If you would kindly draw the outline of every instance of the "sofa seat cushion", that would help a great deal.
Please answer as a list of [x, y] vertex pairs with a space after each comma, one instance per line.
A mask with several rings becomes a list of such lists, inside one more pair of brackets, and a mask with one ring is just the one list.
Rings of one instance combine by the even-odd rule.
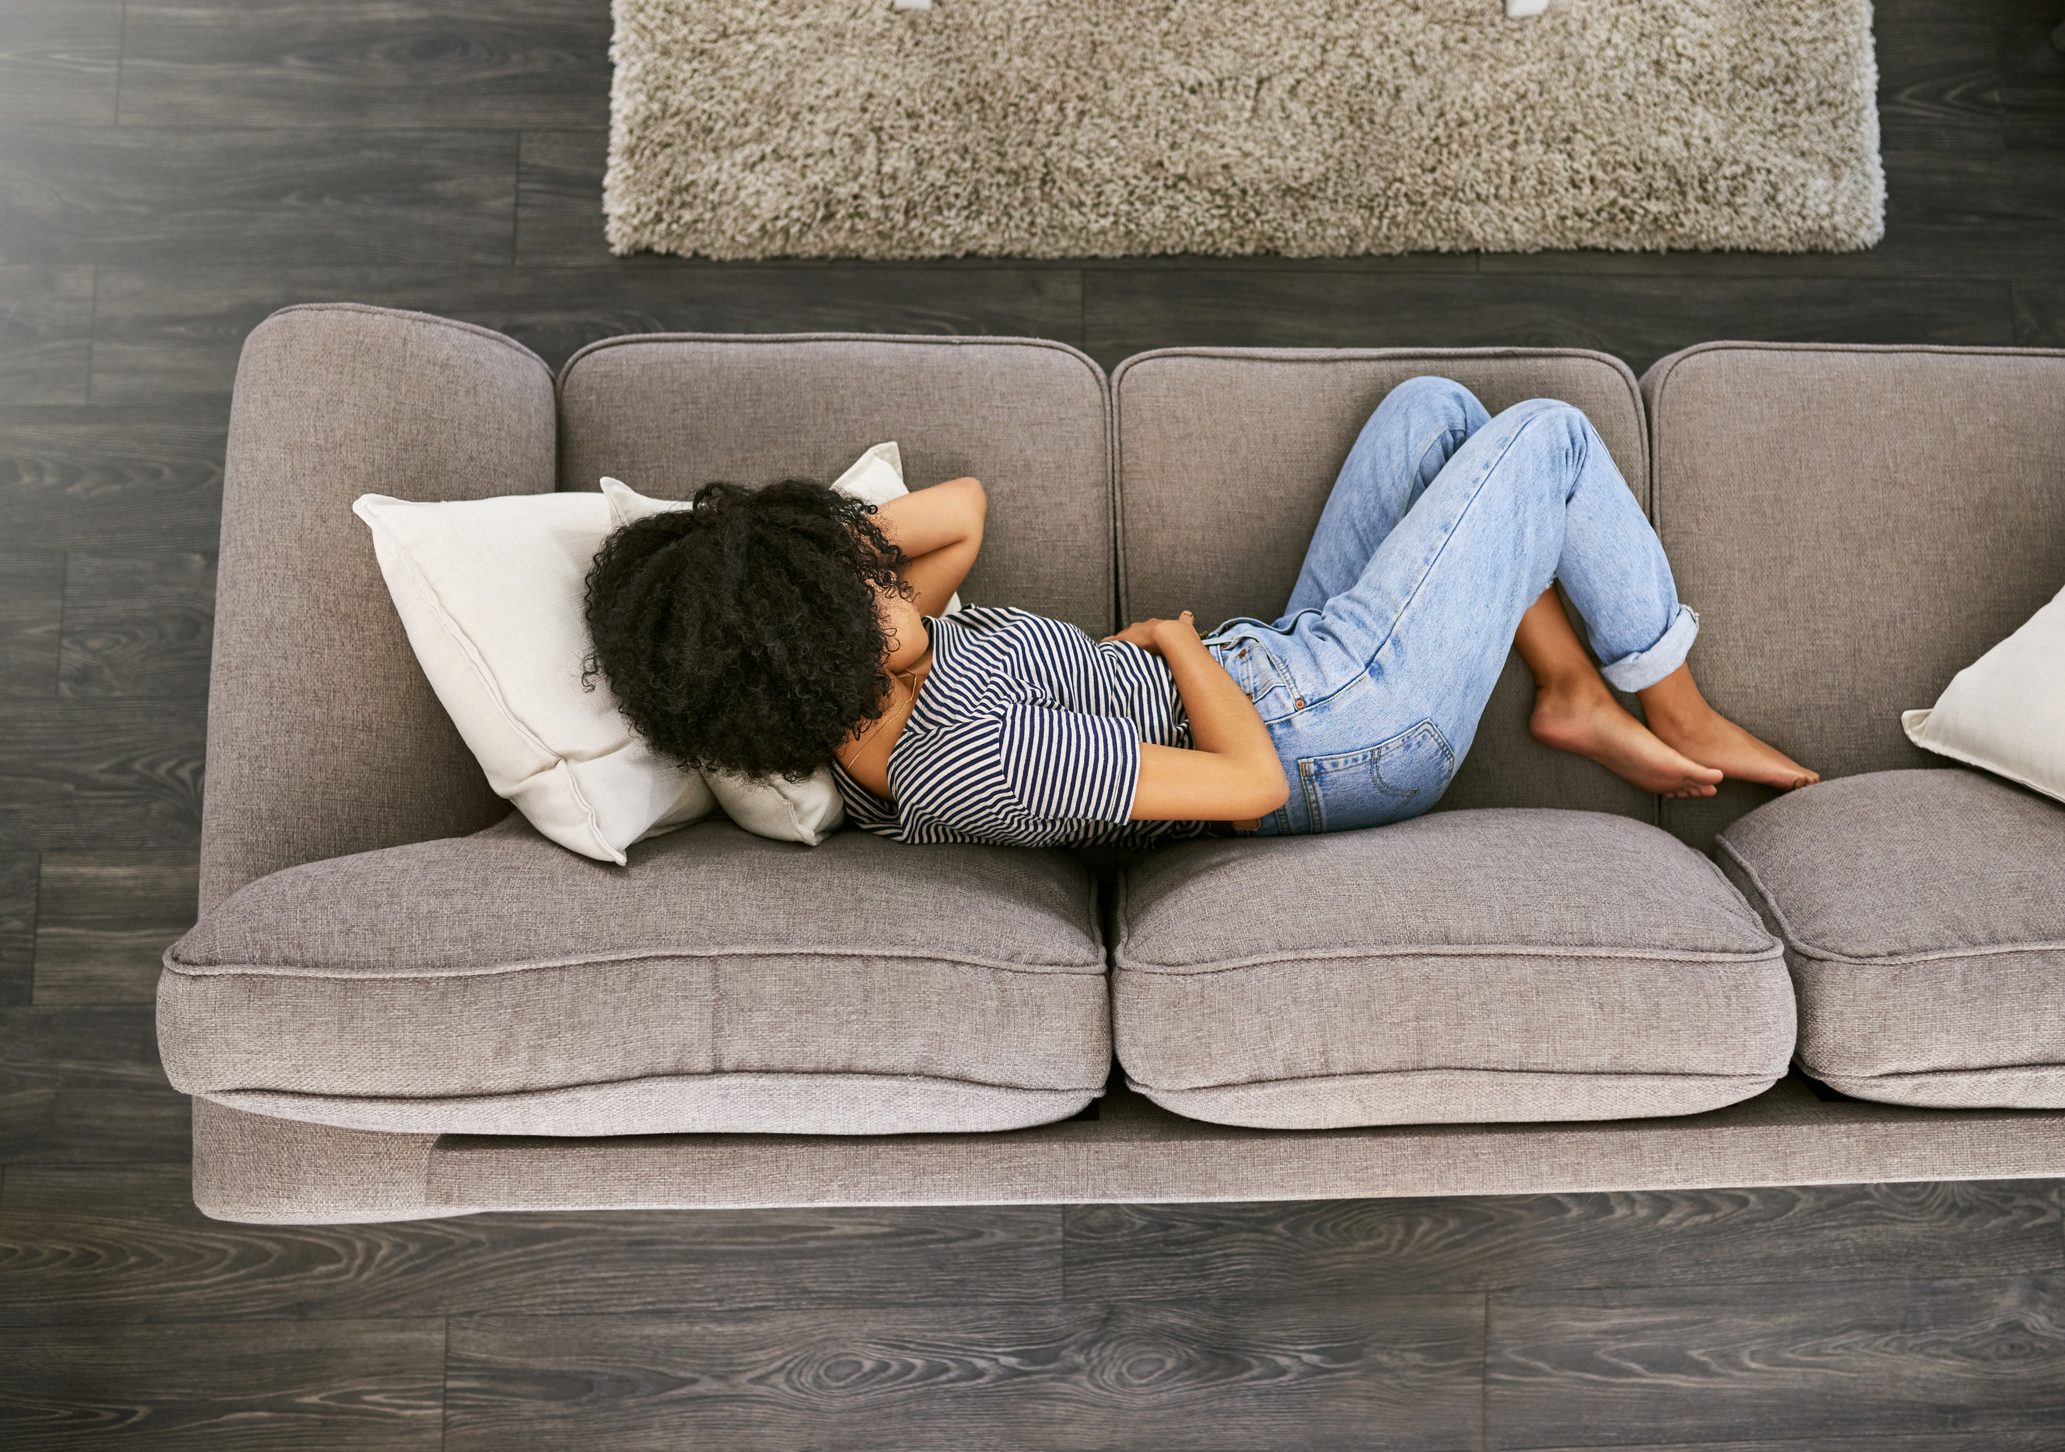
[[1110, 1069], [1107, 990], [1093, 879], [1064, 855], [995, 848], [925, 851], [846, 831], [814, 849], [763, 840], [714, 819], [635, 846], [623, 868], [569, 854], [514, 817], [483, 832], [286, 868], [233, 893], [167, 952], [158, 1013], [163, 1063], [179, 1089], [251, 1111], [359, 1129], [572, 1135], [712, 1131], [863, 1133], [1011, 1128], [1070, 1116], [1101, 1093]]
[[1973, 770], [1893, 770], [1827, 781], [1774, 800], [1726, 828], [1717, 841], [1717, 858], [1782, 939], [1797, 989], [1801, 1022], [1799, 1061], [1805, 1071], [1846, 1095], [1889, 1103], [1944, 1107], [2065, 1107], [2065, 806]]
[[1450, 811], [1379, 829], [1307, 837], [1212, 839], [1174, 845], [1133, 860], [1123, 873], [1113, 989], [1116, 1049], [1132, 1085], [1169, 1109], [1196, 1118], [1258, 1127], [1311, 1128], [1385, 1124], [1596, 1119], [1692, 1113], [1758, 1094], [1785, 1072], [1793, 1043], [1794, 1008], [1779, 946], [1713, 864], [1652, 826], [1609, 815], [1549, 808]]

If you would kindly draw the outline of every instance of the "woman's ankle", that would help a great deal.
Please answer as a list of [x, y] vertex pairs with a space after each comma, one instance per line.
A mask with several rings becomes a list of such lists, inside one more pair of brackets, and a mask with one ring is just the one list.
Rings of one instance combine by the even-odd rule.
[[1599, 699], [1612, 700], [1611, 693], [1596, 671], [1587, 671], [1534, 676], [1536, 704], [1584, 702]]
[[1660, 681], [1637, 692], [1645, 718], [1653, 724], [1688, 724], [1713, 716], [1713, 709], [1705, 699], [1687, 665], [1682, 665]]

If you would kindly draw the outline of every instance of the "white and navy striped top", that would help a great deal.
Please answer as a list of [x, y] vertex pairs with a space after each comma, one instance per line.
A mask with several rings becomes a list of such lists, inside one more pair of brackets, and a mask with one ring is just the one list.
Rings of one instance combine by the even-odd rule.
[[894, 807], [873, 796], [835, 762], [833, 769], [850, 822], [866, 830], [908, 843], [978, 842], [1027, 846], [1138, 845], [1206, 830], [1202, 822], [1130, 822], [1143, 742], [1179, 747], [1190, 745], [1189, 723], [1168, 668], [1158, 655], [1127, 642], [1098, 642], [1071, 625], [1012, 608], [972, 607], [926, 621], [932, 644], [932, 664], [886, 766]]

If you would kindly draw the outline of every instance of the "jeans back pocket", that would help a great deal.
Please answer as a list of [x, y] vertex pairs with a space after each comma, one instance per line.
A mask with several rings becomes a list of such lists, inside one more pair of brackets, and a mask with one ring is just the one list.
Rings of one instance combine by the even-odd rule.
[[1456, 759], [1444, 735], [1431, 720], [1426, 720], [1371, 747], [1331, 755], [1302, 757], [1297, 760], [1299, 784], [1303, 793], [1311, 829], [1315, 832], [1349, 830], [1380, 825], [1419, 815], [1435, 806], [1454, 774]]

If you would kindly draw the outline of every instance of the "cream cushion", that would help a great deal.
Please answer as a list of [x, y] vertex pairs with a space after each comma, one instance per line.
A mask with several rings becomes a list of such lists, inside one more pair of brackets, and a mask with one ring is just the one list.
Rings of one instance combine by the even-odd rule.
[[[719, 804], [735, 823], [756, 835], [817, 845], [844, 821], [843, 804], [828, 765], [798, 782], [779, 777], [753, 778], [718, 771], [705, 774]], [[899, 445], [893, 441], [875, 445], [863, 453], [831, 486], [835, 489], [878, 506], [909, 492], [902, 471]], [[656, 499], [641, 495], [618, 479], [604, 477], [600, 483], [617, 528], [660, 513], [689, 507], [689, 501]], [[957, 593], [942, 613], [951, 613], [961, 608]]]
[[1901, 720], [1908, 737], [1920, 747], [1982, 769], [2060, 800], [2065, 800], [2065, 590], [2061, 592], [2019, 629], [1953, 677], [1933, 708], [1905, 711]]
[[550, 840], [587, 857], [623, 865], [629, 844], [706, 816], [714, 803], [704, 779], [657, 756], [629, 726], [604, 680], [583, 681], [583, 663], [591, 648], [583, 610], [584, 574], [612, 523], [608, 505], [599, 495], [564, 493], [503, 496], [457, 502], [409, 502], [371, 493], [357, 498], [352, 509], [371, 531], [378, 563], [410, 642], [427, 679], [493, 788]]

